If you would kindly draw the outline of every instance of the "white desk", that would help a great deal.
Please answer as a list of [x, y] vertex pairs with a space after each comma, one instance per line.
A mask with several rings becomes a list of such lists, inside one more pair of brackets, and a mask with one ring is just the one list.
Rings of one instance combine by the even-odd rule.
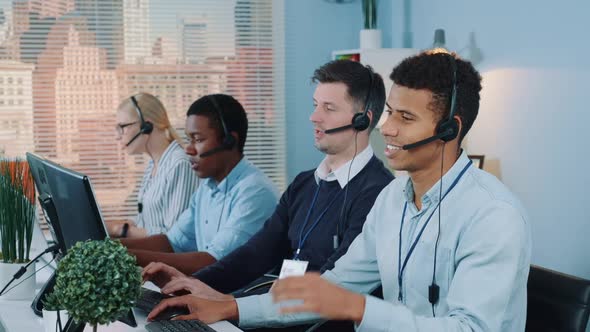
[[[30, 307], [31, 301], [9, 301], [0, 299], [0, 332], [23, 332], [44, 331], [43, 319], [35, 315]], [[146, 316], [139, 311], [135, 311], [138, 327], [133, 328], [120, 322], [115, 322], [107, 326], [100, 326], [99, 331], [119, 332], [134, 331], [146, 331], [144, 327], [146, 323]], [[224, 321], [209, 325], [218, 332], [237, 332], [242, 331], [226, 321]], [[92, 327], [87, 325], [84, 331], [92, 331]], [[3, 330], [1, 325], [5, 325]]]
[[[0, 332], [31, 332], [44, 331], [43, 323], [43, 319], [35, 315], [33, 311], [30, 307], [32, 300], [23, 301], [9, 300], [5, 300], [0, 297]], [[134, 310], [138, 326], [134, 328], [120, 322], [115, 322], [107, 326], [100, 326], [99, 331], [119, 332], [128, 331], [145, 331], [146, 315], [139, 310]], [[240, 332], [243, 331], [226, 321], [223, 321], [209, 325], [215, 330], [221, 332]], [[40, 234], [35, 229], [34, 236], [31, 258], [46, 248], [45, 240], [39, 239]], [[52, 271], [51, 267], [47, 267], [36, 274], [37, 285], [37, 289], [41, 288], [45, 281], [50, 277]], [[43, 261], [39, 261], [36, 265], [36, 270], [45, 265]], [[85, 331], [92, 331], [91, 326], [86, 326]], [[47, 254], [43, 257], [48, 260], [52, 258]]]

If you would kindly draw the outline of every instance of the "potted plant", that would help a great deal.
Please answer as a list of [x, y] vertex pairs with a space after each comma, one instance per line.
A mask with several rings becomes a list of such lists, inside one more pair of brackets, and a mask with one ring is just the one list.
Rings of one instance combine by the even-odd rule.
[[116, 320], [121, 317], [129, 310], [140, 295], [141, 279], [140, 270], [137, 266], [135, 257], [129, 255], [125, 247], [118, 241], [107, 239], [99, 241], [90, 240], [76, 243], [59, 263], [57, 271], [56, 286], [60, 295], [59, 302], [72, 318], [78, 323], [86, 323], [92, 325], [95, 332], [99, 324], [107, 324]]
[[364, 29], [360, 33], [360, 49], [368, 49], [381, 48], [381, 30], [377, 29], [377, 0], [362, 0], [362, 5], [364, 24]]
[[68, 314], [64, 309], [60, 302], [60, 295], [58, 289], [54, 289], [54, 291], [45, 295], [42, 301], [43, 303], [43, 310], [42, 312], [45, 330], [45, 332], [62, 332], [65, 326], [68, 319]]
[[[35, 190], [28, 163], [19, 159], [0, 159], [0, 290], [12, 281], [14, 275], [30, 260], [29, 256], [35, 219]], [[4, 291], [2, 298], [7, 299], [29, 299], [33, 297], [35, 289], [35, 278], [29, 278], [34, 275], [35, 267], [33, 263], [28, 269], [26, 274], [20, 277], [23, 283], [16, 288], [16, 284]]]

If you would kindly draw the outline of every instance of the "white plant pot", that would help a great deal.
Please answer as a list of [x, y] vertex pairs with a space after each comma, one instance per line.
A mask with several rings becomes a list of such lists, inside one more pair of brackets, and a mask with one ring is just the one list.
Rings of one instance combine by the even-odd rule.
[[377, 49], [381, 48], [381, 43], [382, 35], [381, 30], [377, 29], [364, 29], [360, 31], [360, 49]]
[[[32, 263], [27, 269], [27, 270], [20, 278], [13, 281], [11, 285], [6, 289], [4, 294], [0, 298], [6, 300], [32, 300], [35, 294], [36, 282], [36, 277], [34, 276], [35, 270], [35, 263]], [[13, 276], [20, 268], [27, 264], [18, 264], [0, 263], [0, 290], [11, 280]]]
[[57, 317], [59, 312], [61, 324], [62, 329], [64, 329], [66, 324], [69, 317], [67, 311], [63, 310], [57, 311], [50, 311], [43, 309], [42, 311], [43, 319], [43, 323], [45, 332], [61, 332], [59, 328]]

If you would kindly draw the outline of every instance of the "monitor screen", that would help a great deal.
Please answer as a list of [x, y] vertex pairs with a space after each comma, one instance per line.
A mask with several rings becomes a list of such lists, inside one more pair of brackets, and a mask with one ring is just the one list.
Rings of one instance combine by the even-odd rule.
[[[27, 153], [27, 159], [30, 165], [45, 216], [52, 229], [54, 240], [60, 244], [65, 252], [78, 241], [93, 240], [100, 240], [106, 238], [107, 234], [100, 211], [95, 199], [90, 180], [84, 175], [59, 165], [35, 154]], [[53, 203], [55, 216], [59, 220], [52, 220], [52, 211], [46, 211], [52, 207], [46, 205]]]

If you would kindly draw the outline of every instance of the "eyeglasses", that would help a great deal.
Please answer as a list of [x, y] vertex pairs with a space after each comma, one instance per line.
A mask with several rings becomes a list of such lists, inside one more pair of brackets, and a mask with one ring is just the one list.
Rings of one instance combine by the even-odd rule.
[[124, 131], [124, 128], [132, 125], [137, 123], [139, 122], [135, 121], [134, 122], [119, 124], [116, 125], [116, 130], [119, 135], [123, 135]]

